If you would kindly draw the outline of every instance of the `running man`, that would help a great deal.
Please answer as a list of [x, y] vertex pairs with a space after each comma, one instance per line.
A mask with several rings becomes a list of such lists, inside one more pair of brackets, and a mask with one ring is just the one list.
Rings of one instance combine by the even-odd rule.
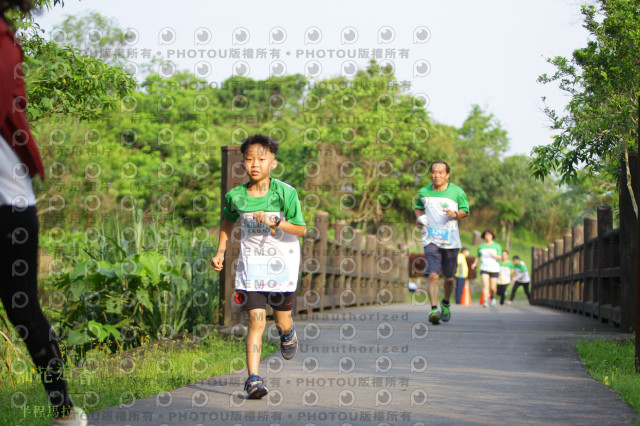
[[[459, 186], [448, 182], [450, 175], [450, 167], [445, 161], [437, 160], [431, 164], [431, 184], [425, 186], [419, 190], [414, 207], [416, 218], [416, 225], [421, 229], [425, 258], [425, 267], [424, 274], [429, 277], [428, 294], [431, 306], [428, 319], [434, 325], [442, 321], [446, 322], [450, 320], [450, 298], [454, 285], [454, 277], [457, 266], [457, 259], [461, 244], [458, 226], [458, 220], [469, 215], [469, 203], [465, 193]], [[439, 292], [439, 274], [441, 270], [444, 277], [444, 297], [441, 302], [441, 311], [437, 307]]]

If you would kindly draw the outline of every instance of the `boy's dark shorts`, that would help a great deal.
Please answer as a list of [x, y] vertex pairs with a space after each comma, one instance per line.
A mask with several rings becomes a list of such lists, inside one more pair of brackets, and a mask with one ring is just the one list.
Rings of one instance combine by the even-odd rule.
[[425, 263], [425, 267], [424, 274], [427, 275], [440, 273], [440, 269], [442, 268], [442, 273], [445, 278], [453, 278], [455, 274], [457, 266], [457, 257], [460, 249], [443, 249], [432, 243], [424, 247]]
[[254, 309], [266, 309], [267, 304], [277, 311], [291, 311], [293, 307], [293, 303], [295, 292], [270, 292], [252, 291], [236, 290], [236, 302], [241, 305], [243, 311], [248, 311]]

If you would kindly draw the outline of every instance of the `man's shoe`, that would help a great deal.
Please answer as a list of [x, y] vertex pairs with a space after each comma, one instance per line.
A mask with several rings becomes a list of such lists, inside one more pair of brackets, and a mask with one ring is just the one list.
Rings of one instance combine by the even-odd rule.
[[52, 426], [87, 426], [88, 422], [88, 417], [85, 411], [78, 407], [73, 407], [71, 414], [67, 417], [56, 417], [52, 418]]
[[435, 325], [439, 324], [440, 320], [440, 314], [437, 308], [435, 308], [430, 311], [428, 319], [429, 321], [430, 322]]
[[482, 308], [487, 308], [489, 306], [489, 302], [487, 301], [485, 301], [482, 306], [484, 307]]
[[259, 376], [253, 374], [245, 381], [244, 389], [247, 393], [249, 399], [260, 399], [269, 392], [264, 383], [263, 379]]
[[496, 304], [496, 300], [494, 297], [491, 301], [491, 306], [495, 306]]
[[447, 322], [449, 321], [451, 316], [450, 311], [450, 303], [445, 304], [443, 299], [441, 302], [441, 310], [440, 317], [443, 322]]
[[293, 358], [297, 352], [298, 348], [298, 341], [294, 326], [292, 329], [288, 336], [280, 336], [281, 345], [280, 343], [281, 352], [282, 356], [287, 360], [289, 360]]

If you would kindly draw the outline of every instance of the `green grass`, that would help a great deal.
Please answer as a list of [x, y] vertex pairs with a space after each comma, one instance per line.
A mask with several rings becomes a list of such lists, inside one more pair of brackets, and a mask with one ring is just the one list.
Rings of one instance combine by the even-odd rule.
[[633, 340], [611, 340], [600, 339], [596, 340], [579, 340], [576, 346], [578, 353], [588, 372], [596, 379], [620, 394], [622, 399], [632, 406], [636, 411], [640, 413], [640, 375], [635, 372], [635, 345]]
[[[84, 408], [87, 412], [92, 412], [172, 390], [196, 382], [237, 370], [246, 368], [244, 338], [232, 338], [215, 334], [198, 342], [186, 340], [172, 344], [156, 342], [136, 350], [110, 358], [110, 362], [97, 362], [98, 368], [92, 366], [82, 369], [66, 369], [70, 394], [76, 404]], [[51, 425], [48, 402], [42, 384], [38, 378], [31, 367], [28, 372], [20, 375], [13, 373], [14, 386], [5, 374], [1, 377], [0, 398], [4, 403], [0, 405], [0, 425]], [[264, 341], [262, 355], [266, 356], [278, 350], [280, 346]], [[24, 404], [25, 408], [18, 408], [14, 406]]]

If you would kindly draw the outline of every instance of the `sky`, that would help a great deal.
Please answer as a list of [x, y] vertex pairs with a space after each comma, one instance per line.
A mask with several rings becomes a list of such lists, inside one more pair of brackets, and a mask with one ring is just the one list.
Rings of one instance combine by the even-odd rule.
[[187, 69], [204, 78], [214, 86], [236, 73], [260, 80], [272, 75], [301, 73], [313, 80], [341, 75], [350, 76], [356, 69], [364, 69], [372, 56], [377, 56], [379, 62], [392, 63], [397, 77], [412, 94], [428, 99], [428, 112], [437, 122], [460, 127], [475, 103], [495, 117], [510, 136], [509, 154], [529, 154], [534, 146], [549, 143], [553, 134], [543, 110], [542, 96], [554, 109], [562, 109], [569, 99], [553, 84], [544, 85], [536, 81], [539, 75], [555, 70], [545, 59], [557, 55], [570, 56], [573, 50], [586, 46], [589, 34], [583, 29], [579, 2], [575, 0], [450, 0], [396, 1], [326, 0], [319, 2], [245, 0], [241, 3], [185, 0], [181, 1], [65, 0], [65, 5], [42, 13], [36, 20], [46, 32], [45, 37], [59, 38], [65, 36], [52, 30], [67, 15], [79, 15], [91, 10], [116, 20], [120, 28], [128, 30], [131, 56], [127, 65], [134, 73], [145, 53], [162, 60], [160, 72]]

